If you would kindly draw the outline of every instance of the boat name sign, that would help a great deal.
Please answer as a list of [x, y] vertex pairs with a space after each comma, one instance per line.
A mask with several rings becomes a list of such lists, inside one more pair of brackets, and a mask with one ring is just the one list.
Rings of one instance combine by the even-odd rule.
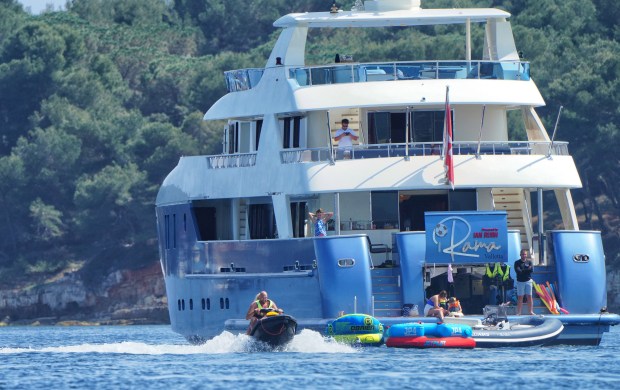
[[426, 243], [426, 263], [471, 263], [504, 262], [508, 261], [507, 244], [507, 212], [425, 212]]

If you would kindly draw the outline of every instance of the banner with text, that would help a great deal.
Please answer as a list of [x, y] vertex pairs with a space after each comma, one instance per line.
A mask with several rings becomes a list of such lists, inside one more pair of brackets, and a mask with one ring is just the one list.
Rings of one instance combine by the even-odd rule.
[[506, 212], [425, 212], [426, 246], [426, 263], [473, 263], [508, 262], [508, 253], [507, 216]]

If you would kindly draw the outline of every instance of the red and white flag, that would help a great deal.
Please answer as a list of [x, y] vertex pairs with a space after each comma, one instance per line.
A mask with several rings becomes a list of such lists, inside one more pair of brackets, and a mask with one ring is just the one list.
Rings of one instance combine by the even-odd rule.
[[445, 117], [443, 143], [444, 157], [445, 179], [447, 184], [449, 184], [454, 191], [454, 176], [453, 153], [453, 138], [451, 114], [451, 110], [449, 100], [449, 88], [447, 85], [446, 90]]

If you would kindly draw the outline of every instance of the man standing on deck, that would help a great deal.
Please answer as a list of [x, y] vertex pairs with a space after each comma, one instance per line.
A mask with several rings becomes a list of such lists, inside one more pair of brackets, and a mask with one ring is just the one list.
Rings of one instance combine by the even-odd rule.
[[349, 129], [349, 120], [345, 118], [341, 123], [341, 128], [336, 132], [334, 137], [335, 141], [338, 141], [338, 150], [339, 154], [343, 152], [343, 158], [347, 159], [351, 158], [351, 151], [353, 147], [353, 141], [357, 141], [359, 137], [354, 130]]
[[533, 282], [531, 275], [533, 271], [533, 265], [529, 257], [529, 253], [527, 249], [522, 249], [520, 252], [520, 259], [514, 262], [514, 267], [517, 277], [516, 285], [517, 291], [517, 315], [521, 315], [521, 313], [523, 302], [523, 295], [527, 296], [527, 302], [530, 315], [536, 315], [533, 311], [533, 300], [532, 298]]

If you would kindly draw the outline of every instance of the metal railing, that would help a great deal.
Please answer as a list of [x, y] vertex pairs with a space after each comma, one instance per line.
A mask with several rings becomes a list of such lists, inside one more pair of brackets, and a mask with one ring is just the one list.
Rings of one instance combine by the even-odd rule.
[[412, 62], [391, 62], [348, 64], [343, 64], [322, 66], [300, 67], [289, 69], [289, 78], [294, 79], [301, 86], [359, 82], [409, 80], [442, 79], [490, 79], [513, 80], [530, 80], [530, 66], [529, 62], [513, 61], [414, 61]]
[[235, 154], [221, 155], [207, 156], [208, 165], [209, 169], [231, 168], [240, 167], [248, 167], [256, 165], [256, 153], [245, 153], [243, 154]]
[[[295, 79], [300, 86], [305, 86], [344, 83], [380, 81], [437, 79], [490, 79], [513, 80], [530, 80], [530, 62], [512, 61], [409, 61], [407, 62], [380, 62], [341, 64], [334, 64], [322, 66], [289, 67], [289, 79]], [[248, 68], [224, 72], [228, 92], [246, 91], [253, 88], [261, 81], [265, 68]]]
[[[333, 160], [395, 157], [414, 156], [440, 156], [443, 148], [442, 143], [430, 142], [410, 143], [407, 149], [403, 143], [356, 145], [349, 150], [338, 149], [337, 145], [332, 150], [328, 147], [316, 148], [287, 149], [280, 152], [281, 163], [286, 164], [316, 162], [329, 162]], [[508, 142], [484, 142], [480, 144], [480, 155], [542, 155], [546, 156], [551, 142], [532, 142], [510, 141]], [[248, 167], [256, 165], [257, 152], [252, 153], [228, 154], [206, 156], [209, 169]], [[453, 155], [475, 155], [479, 144], [475, 142], [453, 142]], [[568, 142], [554, 142], [551, 149], [551, 155], [568, 155]]]
[[[427, 142], [423, 143], [410, 143], [407, 149], [405, 143], [357, 145], [348, 150], [343, 150], [335, 147], [331, 150], [327, 148], [307, 148], [281, 151], [281, 162], [286, 164], [295, 163], [330, 161], [330, 155], [335, 156], [334, 160], [349, 159], [382, 158], [387, 157], [422, 156], [441, 155], [443, 147], [442, 143]], [[510, 141], [508, 142], [481, 142], [480, 147], [480, 155], [546, 155], [551, 142], [532, 142]], [[453, 155], [475, 155], [478, 148], [478, 142], [453, 142]], [[552, 149], [552, 155], [568, 155], [568, 142], [554, 142]]]

